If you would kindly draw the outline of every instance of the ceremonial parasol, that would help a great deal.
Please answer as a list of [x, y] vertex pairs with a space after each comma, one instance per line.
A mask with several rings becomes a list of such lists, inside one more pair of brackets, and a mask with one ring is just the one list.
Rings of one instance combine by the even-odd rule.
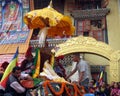
[[27, 13], [24, 17], [24, 21], [30, 29], [38, 28], [42, 29], [46, 27], [48, 28], [48, 31], [47, 36], [55, 37], [53, 36], [57, 35], [62, 36], [63, 34], [71, 36], [69, 35], [73, 35], [75, 29], [73, 25], [72, 27], [72, 19], [68, 16], [66, 16], [58, 12], [54, 9], [52, 7], [52, 1], [51, 1], [48, 7], [46, 7], [42, 9], [34, 10]]

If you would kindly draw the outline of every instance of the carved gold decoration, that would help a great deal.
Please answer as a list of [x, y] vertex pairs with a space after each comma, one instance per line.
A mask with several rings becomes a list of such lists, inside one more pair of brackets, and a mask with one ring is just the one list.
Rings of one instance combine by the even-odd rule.
[[103, 42], [99, 41], [98, 41], [95, 39], [91, 37], [78, 36], [80, 37], [75, 37], [68, 40], [64, 43], [57, 45], [55, 49], [55, 54], [56, 58], [57, 56], [69, 54], [77, 52], [86, 52], [96, 54], [104, 57], [108, 59], [109, 61], [110, 68], [109, 72], [110, 72], [109, 82], [113, 81], [113, 80], [118, 82], [119, 80], [120, 82], [120, 77], [119, 73], [120, 67], [119, 63], [120, 57], [120, 50], [114, 51], [116, 50], [113, 50], [110, 46]]

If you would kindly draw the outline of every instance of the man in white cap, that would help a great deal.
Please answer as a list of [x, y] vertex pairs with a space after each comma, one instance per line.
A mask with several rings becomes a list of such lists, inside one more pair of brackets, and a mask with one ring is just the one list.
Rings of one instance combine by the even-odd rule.
[[67, 79], [71, 76], [77, 71], [78, 71], [79, 78], [77, 83], [85, 87], [86, 91], [88, 91], [87, 88], [88, 88], [89, 80], [91, 79], [91, 75], [89, 66], [87, 62], [81, 58], [80, 59], [80, 55], [79, 54], [75, 54], [73, 57], [73, 61], [78, 63], [76, 65], [76, 66], [72, 72], [68, 75], [66, 79]]

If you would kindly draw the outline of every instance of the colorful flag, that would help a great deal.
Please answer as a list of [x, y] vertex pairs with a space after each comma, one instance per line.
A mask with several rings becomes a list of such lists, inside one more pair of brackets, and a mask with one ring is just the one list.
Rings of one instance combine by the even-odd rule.
[[102, 84], [103, 80], [103, 71], [101, 71], [100, 75], [98, 77], [98, 82], [97, 80], [93, 87], [97, 87]]
[[0, 89], [1, 89], [5, 90], [6, 86], [6, 83], [10, 74], [11, 73], [13, 68], [16, 66], [17, 66], [18, 57], [18, 53], [19, 47], [18, 47], [15, 54], [14, 55], [14, 56], [9, 64], [6, 69], [3, 76], [2, 77], [1, 81], [0, 82]]
[[103, 71], [101, 71], [99, 79], [99, 82], [103, 80]]
[[35, 78], [39, 76], [40, 70], [40, 60], [41, 62], [40, 51], [38, 47], [36, 50], [36, 54], [34, 60], [34, 64], [35, 68], [32, 73], [33, 73], [33, 78]]
[[99, 85], [97, 80], [96, 83], [92, 86], [95, 88], [97, 88]]
[[100, 85], [103, 81], [103, 71], [101, 71], [99, 79], [99, 83]]
[[55, 55], [56, 54], [52, 53], [50, 63], [53, 69], [54, 65]]

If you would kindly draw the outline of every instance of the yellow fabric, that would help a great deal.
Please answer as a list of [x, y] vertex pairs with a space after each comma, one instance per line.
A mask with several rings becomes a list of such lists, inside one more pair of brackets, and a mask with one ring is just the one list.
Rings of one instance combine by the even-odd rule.
[[40, 50], [38, 50], [37, 63], [36, 61], [35, 72], [33, 75], [33, 78], [37, 78], [39, 76], [40, 70], [40, 60], [41, 62]]
[[[59, 21], [60, 21], [63, 16], [63, 15], [59, 13], [55, 10], [52, 8], [47, 8], [49, 7], [38, 10], [35, 10], [31, 11], [24, 16], [24, 22], [29, 25], [30, 24], [30, 20], [33, 24], [34, 22], [31, 21], [34, 21], [34, 19], [37, 19], [35, 18], [40, 19], [37, 17], [43, 17], [44, 19], [49, 18], [49, 22], [50, 26], [55, 26], [58, 22]], [[35, 25], [31, 25], [31, 27], [33, 26]]]
[[51, 57], [51, 62], [50, 63], [53, 69], [54, 66], [55, 56], [53, 53]]
[[73, 35], [74, 31], [75, 31], [75, 27], [72, 25], [72, 21], [70, 17], [69, 16], [65, 16], [58, 12], [52, 8], [47, 7], [42, 9], [36, 10], [34, 10], [27, 13], [24, 17], [24, 21], [28, 26], [30, 29], [39, 28], [49, 27], [48, 26], [50, 27], [48, 31], [48, 36], [53, 37], [57, 34], [57, 35], [62, 36], [63, 36], [63, 31], [64, 31], [66, 35]]

